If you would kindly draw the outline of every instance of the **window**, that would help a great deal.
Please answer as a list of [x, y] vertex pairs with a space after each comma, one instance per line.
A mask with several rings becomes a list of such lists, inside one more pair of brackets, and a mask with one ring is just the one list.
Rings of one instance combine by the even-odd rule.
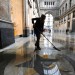
[[69, 2], [70, 6], [71, 8], [72, 0], [70, 0], [70, 4]]
[[50, 6], [50, 1], [49, 4]]
[[62, 9], [62, 12], [64, 12], [64, 6]]
[[73, 11], [73, 18], [75, 18], [75, 11]]
[[64, 22], [66, 22], [66, 16], [64, 19]]
[[67, 2], [65, 6], [65, 12], [67, 9]]
[[44, 5], [46, 5], [46, 2], [44, 2]]
[[53, 2], [49, 1], [45, 1], [44, 4], [44, 5], [48, 5], [51, 6], [55, 4], [54, 0]]
[[53, 4], [54, 6], [54, 1]]
[[47, 4], [48, 6], [48, 1]]
[[68, 21], [70, 19], [71, 15], [72, 14], [68, 14]]
[[61, 9], [60, 11], [60, 16], [61, 14]]

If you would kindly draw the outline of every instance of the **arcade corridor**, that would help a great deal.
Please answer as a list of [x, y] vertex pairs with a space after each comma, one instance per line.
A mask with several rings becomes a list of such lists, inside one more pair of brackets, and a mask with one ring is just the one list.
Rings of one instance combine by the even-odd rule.
[[[0, 0], [0, 75], [75, 75], [75, 0]], [[46, 17], [45, 22], [39, 19], [42, 23], [38, 23], [40, 24], [44, 24], [44, 30], [42, 27], [43, 33], [43, 35], [41, 34], [40, 44], [41, 50], [35, 50], [35, 44], [36, 38], [33, 32], [34, 30], [32, 20], [32, 18], [42, 17], [41, 16], [43, 13]], [[40, 27], [37, 29], [41, 29]]]

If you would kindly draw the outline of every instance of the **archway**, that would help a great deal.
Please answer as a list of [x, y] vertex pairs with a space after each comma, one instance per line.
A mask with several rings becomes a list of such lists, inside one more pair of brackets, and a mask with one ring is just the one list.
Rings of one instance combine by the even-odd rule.
[[46, 14], [46, 20], [45, 18], [44, 28], [50, 31], [51, 31], [52, 34], [53, 24], [53, 16], [50, 14]]
[[[45, 32], [46, 34], [45, 35], [49, 40], [50, 42], [47, 41], [48, 40], [44, 40], [44, 46], [47, 47], [51, 47], [51, 46], [50, 41], [51, 43], [52, 41], [53, 28], [53, 16], [52, 15], [48, 13], [47, 15], [46, 13], [46, 17], [44, 25]], [[48, 35], [50, 36], [47, 36]]]

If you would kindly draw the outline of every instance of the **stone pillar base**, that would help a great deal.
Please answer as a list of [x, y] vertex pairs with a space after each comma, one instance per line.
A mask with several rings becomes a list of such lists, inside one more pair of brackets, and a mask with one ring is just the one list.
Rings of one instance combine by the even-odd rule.
[[29, 29], [27, 27], [23, 32], [23, 37], [28, 37], [29, 35]]
[[0, 49], [4, 48], [4, 47], [8, 46], [13, 43], [15, 42], [14, 35], [14, 31], [12, 23], [4, 22], [5, 21], [0, 21]]

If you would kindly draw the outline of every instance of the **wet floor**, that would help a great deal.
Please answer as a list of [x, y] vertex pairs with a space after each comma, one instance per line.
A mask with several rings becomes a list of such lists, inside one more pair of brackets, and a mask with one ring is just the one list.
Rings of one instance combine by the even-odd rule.
[[[74, 36], [70, 34], [71, 35], [65, 35], [67, 34], [62, 35], [61, 33], [61, 35], [57, 34], [53, 35], [49, 33], [45, 32], [44, 34], [46, 37], [46, 38], [42, 35], [41, 34], [40, 44], [41, 50], [36, 50], [35, 52], [35, 46], [34, 46], [36, 38], [33, 37], [35, 36], [31, 36], [28, 42], [26, 42], [23, 46], [19, 48], [13, 49], [8, 50], [1, 53], [0, 54], [0, 75], [75, 75], [75, 50], [74, 46], [75, 42], [73, 41], [75, 41]], [[57, 35], [59, 36], [56, 36]]]

